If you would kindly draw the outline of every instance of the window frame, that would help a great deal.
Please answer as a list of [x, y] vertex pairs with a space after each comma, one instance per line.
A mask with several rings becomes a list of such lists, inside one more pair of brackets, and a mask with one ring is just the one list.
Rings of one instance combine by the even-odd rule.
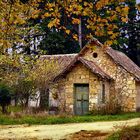
[[106, 100], [105, 91], [105, 83], [102, 83], [102, 87], [101, 98], [101, 103], [103, 103], [104, 104]]

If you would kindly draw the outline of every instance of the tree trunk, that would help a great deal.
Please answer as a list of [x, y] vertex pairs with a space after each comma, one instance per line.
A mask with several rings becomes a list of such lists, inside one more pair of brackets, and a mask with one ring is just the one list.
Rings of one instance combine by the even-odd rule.
[[82, 24], [81, 17], [79, 18], [80, 22], [78, 29], [79, 42], [80, 49], [82, 49]]
[[45, 90], [41, 90], [40, 93], [40, 107], [42, 110], [46, 110], [47, 109], [48, 111], [49, 105], [49, 89]]
[[27, 97], [25, 103], [25, 108], [28, 108], [29, 101], [29, 97]]
[[19, 105], [18, 104], [18, 95], [15, 95], [14, 99], [15, 103], [15, 106]]
[[4, 105], [2, 105], [2, 113], [5, 114], [7, 113], [6, 106]]

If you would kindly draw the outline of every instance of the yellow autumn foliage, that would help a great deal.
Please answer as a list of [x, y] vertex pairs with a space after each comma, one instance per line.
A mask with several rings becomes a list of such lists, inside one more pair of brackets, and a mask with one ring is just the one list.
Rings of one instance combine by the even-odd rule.
[[72, 23], [75, 24], [79, 24], [80, 23], [80, 19], [74, 18], [72, 18]]
[[57, 18], [53, 19], [48, 25], [48, 28], [56, 27], [60, 24], [60, 20]]
[[[50, 28], [54, 28], [53, 27], [64, 30], [69, 36], [70, 32], [66, 26], [65, 28], [65, 29], [61, 26], [65, 26], [64, 24], [61, 25], [62, 18], [66, 18], [68, 23], [69, 22], [74, 26], [77, 28], [80, 23], [80, 18], [86, 20], [86, 25], [85, 25], [92, 33], [92, 35], [103, 36], [107, 34], [109, 35], [108, 42], [106, 43], [111, 44], [110, 41], [115, 41], [115, 37], [116, 37], [116, 39], [118, 34], [114, 35], [114, 30], [118, 28], [116, 23], [115, 25], [116, 20], [124, 22], [128, 22], [128, 14], [129, 8], [126, 4], [122, 4], [126, 2], [126, 0], [98, 0], [93, 3], [93, 2], [84, 1], [80, 0], [63, 0], [49, 1], [48, 0], [44, 6], [44, 10], [39, 10], [38, 7], [40, 2], [45, 2], [42, 0], [29, 0], [28, 3], [24, 4], [19, 1], [21, 0], [14, 0], [14, 3], [12, 4], [8, 1], [4, 0], [0, 2], [0, 49], [1, 53], [6, 52], [6, 48], [10, 48], [14, 43], [24, 43], [22, 37], [28, 35], [32, 29], [35, 33], [38, 32], [36, 27], [33, 29], [27, 25], [30, 18], [34, 18], [34, 19], [38, 18], [39, 14], [42, 18], [47, 18], [49, 22], [47, 26]], [[77, 40], [78, 40], [78, 34], [74, 33], [74, 34], [73, 38]], [[104, 11], [108, 14], [104, 17], [101, 15], [105, 13], [99, 13], [103, 11]], [[116, 5], [113, 9], [110, 5], [112, 4]], [[113, 35], [112, 37], [110, 36]]]
[[70, 30], [68, 30], [64, 31], [68, 34], [70, 34]]
[[19, 1], [21, 0], [14, 0], [13, 4], [12, 2], [11, 4], [10, 1], [2, 0], [4, 1], [0, 1], [0, 37], [0, 53], [5, 53], [7, 48], [10, 48], [13, 44], [17, 42], [17, 43], [21, 43], [23, 41], [21, 36], [23, 36], [26, 31], [29, 30], [29, 26], [28, 28], [23, 27], [25, 26], [23, 25], [28, 23], [26, 22], [31, 18], [36, 18], [40, 12], [36, 8], [38, 5], [38, 1], [40, 0], [35, 1], [29, 0], [28, 4], [23, 4]]
[[78, 40], [78, 35], [77, 34], [73, 34], [73, 39]]

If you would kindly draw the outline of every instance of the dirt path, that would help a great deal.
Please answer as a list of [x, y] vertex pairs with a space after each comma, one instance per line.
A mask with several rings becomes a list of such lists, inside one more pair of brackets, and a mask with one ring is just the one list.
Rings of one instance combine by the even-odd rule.
[[0, 126], [0, 140], [13, 139], [23, 140], [34, 139], [34, 140], [38, 139], [38, 140], [42, 139], [46, 139], [59, 140], [69, 135], [70, 134], [77, 132], [81, 130], [98, 130], [104, 132], [108, 132], [114, 130], [119, 127], [124, 126], [131, 126], [135, 125], [140, 124], [140, 118], [135, 118], [137, 119], [133, 119], [125, 121], [120, 121], [102, 122], [83, 123], [66, 124], [52, 125], [31, 125], [33, 126], [26, 125], [2, 126]]

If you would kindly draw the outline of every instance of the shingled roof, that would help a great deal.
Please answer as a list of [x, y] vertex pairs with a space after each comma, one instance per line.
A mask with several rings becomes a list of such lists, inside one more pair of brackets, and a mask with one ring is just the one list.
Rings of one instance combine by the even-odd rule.
[[40, 56], [40, 60], [45, 60], [43, 59], [47, 60], [46, 59], [50, 61], [54, 60], [52, 61], [56, 62], [55, 61], [57, 62], [59, 66], [59, 70], [58, 70], [56, 75], [57, 75], [63, 71], [74, 59], [78, 54], [61, 54], [57, 55], [42, 55]]
[[56, 60], [58, 62], [59, 66], [60, 69], [56, 75], [58, 75], [64, 73], [64, 71], [68, 71], [69, 67], [76, 61], [80, 61], [81, 62], [91, 70], [95, 73], [98, 74], [103, 78], [107, 77], [105, 78], [109, 79], [108, 75], [103, 72], [96, 64], [90, 61], [86, 60], [83, 58], [81, 58], [81, 54], [83, 54], [90, 44], [96, 45], [102, 48], [104, 48], [105, 53], [107, 53], [114, 61], [114, 62], [122, 67], [130, 73], [134, 75], [137, 81], [140, 81], [140, 68], [129, 58], [123, 53], [113, 49], [109, 47], [106, 47], [95, 38], [91, 39], [79, 53], [80, 54], [70, 54], [52, 55], [44, 55], [39, 58], [41, 59]]
[[137, 81], [140, 81], [140, 68], [129, 58], [123, 53], [119, 51], [117, 51], [109, 47], [109, 48], [106, 49], [106, 52], [115, 62], [116, 63], [121, 66], [130, 73], [133, 74], [135, 75], [133, 76], [135, 76]]
[[80, 62], [93, 73], [100, 77], [104, 79], [113, 80], [112, 78], [97, 66], [94, 62], [90, 61], [87, 60], [81, 57], [76, 57], [62, 72], [57, 76], [56, 76], [54, 80], [56, 80], [60, 78], [61, 77], [62, 77], [72, 70], [73, 67], [79, 62]]

